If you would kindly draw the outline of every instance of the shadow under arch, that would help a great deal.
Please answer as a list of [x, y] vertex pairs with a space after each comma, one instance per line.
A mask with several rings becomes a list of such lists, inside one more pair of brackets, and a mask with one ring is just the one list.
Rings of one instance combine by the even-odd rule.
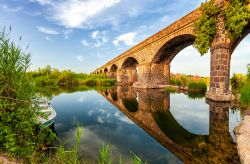
[[158, 126], [166, 136], [171, 139], [171, 140], [177, 144], [187, 148], [193, 148], [197, 149], [200, 143], [208, 143], [209, 141], [208, 135], [199, 135], [191, 133], [180, 125], [175, 119], [173, 115], [171, 114], [170, 110], [166, 110], [164, 111], [156, 111], [152, 114], [155, 121]]
[[108, 69], [106, 67], [104, 70], [104, 73], [107, 73], [108, 71]]
[[121, 68], [124, 69], [136, 69], [137, 65], [139, 64], [138, 61], [137, 59], [136, 61], [136, 59], [132, 57], [130, 57], [126, 58], [126, 59], [123, 63]]
[[136, 98], [123, 98], [122, 100], [123, 104], [128, 111], [134, 113], [138, 111], [138, 102]]
[[113, 64], [110, 69], [110, 72], [116, 72], [118, 68], [116, 64]]
[[166, 63], [171, 63], [171, 62], [176, 55], [185, 48], [191, 45], [193, 45], [194, 42], [196, 37], [194, 35], [190, 34], [183, 34], [185, 35], [180, 35], [170, 40], [163, 45], [158, 51], [153, 58], [151, 63], [156, 63], [158, 64], [168, 62]]

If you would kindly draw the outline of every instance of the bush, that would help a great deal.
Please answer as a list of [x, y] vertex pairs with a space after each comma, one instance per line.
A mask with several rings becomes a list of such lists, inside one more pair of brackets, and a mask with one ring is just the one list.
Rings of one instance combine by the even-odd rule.
[[242, 32], [249, 22], [250, 16], [250, 11], [249, 11], [247, 6], [248, 2], [247, 0], [230, 0], [227, 4], [225, 8], [225, 25], [227, 30], [229, 34], [231, 39], [234, 39], [242, 37]]
[[41, 149], [46, 143], [51, 143], [55, 136], [49, 128], [42, 129], [37, 125], [37, 117], [39, 113], [38, 103], [35, 98], [35, 89], [26, 74], [27, 69], [29, 68], [30, 62], [30, 55], [25, 53], [18, 47], [14, 43], [10, 41], [9, 34], [6, 34], [4, 29], [3, 32], [0, 32], [0, 145], [0, 149], [9, 153], [9, 154], [19, 156], [25, 158], [30, 158], [34, 151]]
[[190, 82], [188, 86], [188, 90], [191, 91], [201, 92], [205, 93], [207, 91], [207, 87], [206, 83], [202, 82]]
[[235, 74], [235, 72], [230, 80], [231, 85], [233, 94], [239, 94], [240, 90], [244, 87], [246, 80], [246, 76], [242, 74]]
[[203, 55], [207, 53], [214, 38], [216, 33], [216, 23], [217, 17], [220, 11], [215, 5], [214, 7], [214, 0], [210, 0], [210, 1], [203, 3], [202, 3], [201, 7], [202, 15], [199, 19], [197, 23], [195, 23], [194, 28], [195, 32], [197, 36], [196, 38], [193, 46], [199, 51], [201, 55]]

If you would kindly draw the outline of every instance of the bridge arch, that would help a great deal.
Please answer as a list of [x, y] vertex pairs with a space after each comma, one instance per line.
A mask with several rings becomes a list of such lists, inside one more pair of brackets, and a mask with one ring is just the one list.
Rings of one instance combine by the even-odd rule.
[[132, 84], [138, 81], [138, 75], [137, 68], [139, 64], [138, 60], [133, 57], [129, 57], [127, 58], [126, 58], [122, 64], [120, 71], [120, 72], [117, 78], [118, 82], [121, 81], [122, 83], [131, 84]]
[[117, 72], [118, 68], [116, 64], [113, 64], [110, 69], [110, 78], [117, 79]]
[[244, 40], [245, 37], [248, 36], [249, 32], [250, 34], [250, 22], [245, 28], [241, 37], [237, 39], [231, 41], [230, 46], [230, 54], [232, 55], [234, 51], [240, 43], [243, 39]]
[[129, 57], [125, 59], [122, 65], [121, 69], [136, 69], [136, 67], [137, 67], [139, 63], [138, 64], [138, 60], [137, 60], [133, 57]]
[[184, 34], [173, 38], [165, 43], [157, 52], [154, 56], [151, 62], [152, 63], [158, 64], [165, 63], [171, 63], [171, 62], [176, 55], [182, 50], [187, 47], [194, 44], [195, 39], [195, 35], [191, 34]]
[[[194, 34], [185, 32], [179, 33], [181, 34], [176, 34], [176, 36], [171, 38], [164, 41], [163, 42], [159, 48], [157, 49], [155, 54], [153, 54], [152, 59], [151, 59], [149, 68], [147, 68], [148, 71], [143, 74], [148, 74], [147, 77], [151, 77], [146, 81], [151, 81], [152, 84], [151, 88], [157, 87], [160, 85], [166, 85], [170, 83], [170, 64], [171, 62], [178, 53], [187, 47], [193, 44], [196, 38]], [[144, 78], [145, 80], [145, 77], [141, 77], [140, 79], [142, 82]], [[187, 30], [190, 31], [194, 31], [191, 29]]]
[[[230, 48], [229, 68], [229, 77], [231, 74], [231, 77], [233, 73], [245, 73], [247, 64], [250, 64], [250, 57], [248, 49], [250, 37], [249, 32], [250, 34], [250, 23], [249, 23], [244, 30], [242, 36], [239, 38], [231, 41]], [[238, 58], [242, 58], [241, 59], [239, 62]], [[243, 59], [244, 57], [244, 61]], [[245, 71], [242, 71], [243, 70]]]
[[108, 71], [108, 69], [106, 67], [104, 70], [105, 75]]

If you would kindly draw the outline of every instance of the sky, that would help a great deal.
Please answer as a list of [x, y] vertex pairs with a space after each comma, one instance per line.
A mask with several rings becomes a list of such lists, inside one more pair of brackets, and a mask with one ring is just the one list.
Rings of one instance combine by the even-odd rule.
[[[197, 8], [203, 0], [126, 0], [0, 0], [0, 28], [12, 26], [11, 37], [19, 46], [24, 48], [29, 45], [28, 53], [30, 52], [32, 59], [32, 70], [49, 65], [61, 69], [70, 69], [76, 72], [82, 72], [89, 73], [142, 41]], [[174, 59], [171, 64], [171, 71], [177, 73], [177, 72], [189, 74], [208, 76], [210, 60], [209, 53], [201, 58], [199, 54], [191, 45], [179, 53]], [[250, 56], [247, 51], [250, 40], [250, 36], [243, 40], [235, 51], [232, 57], [231, 72], [246, 72], [246, 66], [250, 61]], [[18, 41], [20, 36], [22, 36], [21, 42]]]

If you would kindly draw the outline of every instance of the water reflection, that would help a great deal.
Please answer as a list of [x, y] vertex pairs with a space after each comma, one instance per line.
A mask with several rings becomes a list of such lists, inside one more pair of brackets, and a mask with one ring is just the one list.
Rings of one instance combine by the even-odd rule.
[[[205, 134], [197, 133], [184, 128], [186, 125], [181, 123], [171, 112], [170, 94], [164, 91], [154, 90], [150, 90], [134, 89], [130, 87], [118, 87], [116, 88], [99, 91], [106, 99], [114, 105], [128, 117], [145, 131], [179, 158], [186, 163], [192, 162], [203, 163], [239, 163], [239, 159], [237, 155], [237, 149], [232, 137], [229, 132], [229, 110], [230, 104], [224, 104], [207, 101], [209, 108], [207, 117], [209, 131]], [[181, 110], [186, 110], [185, 107]], [[175, 104], [177, 106], [182, 104]], [[184, 105], [191, 105], [189, 104], [183, 104]], [[199, 101], [205, 101], [203, 99]]]

